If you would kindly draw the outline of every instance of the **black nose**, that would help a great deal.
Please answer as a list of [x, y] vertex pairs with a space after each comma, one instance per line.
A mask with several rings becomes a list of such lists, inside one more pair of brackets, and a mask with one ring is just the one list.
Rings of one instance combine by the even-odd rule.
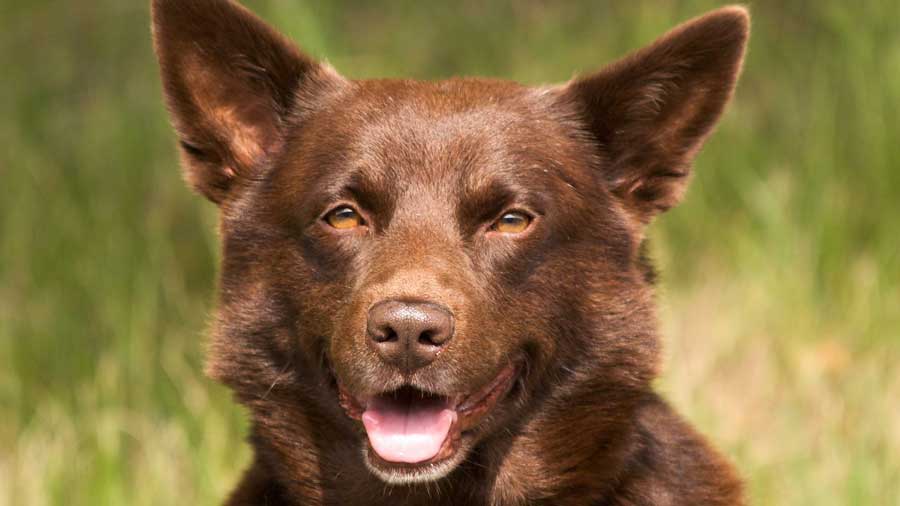
[[452, 337], [454, 328], [453, 317], [449, 310], [436, 304], [424, 302], [407, 302], [395, 300], [387, 300], [378, 303], [371, 307], [368, 314], [367, 332], [369, 345], [373, 347], [384, 361], [406, 372], [410, 372], [430, 364], [446, 346]]

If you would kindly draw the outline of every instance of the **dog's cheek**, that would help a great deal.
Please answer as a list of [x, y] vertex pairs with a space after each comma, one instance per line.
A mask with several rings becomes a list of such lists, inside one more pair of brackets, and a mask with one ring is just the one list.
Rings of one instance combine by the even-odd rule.
[[370, 378], [378, 376], [371, 365], [372, 359], [367, 354], [364, 338], [366, 301], [359, 297], [357, 288], [360, 269], [359, 243], [362, 238], [332, 237], [321, 233], [304, 235], [294, 253], [294, 267], [303, 272], [303, 279], [290, 282], [295, 286], [294, 300], [302, 309], [302, 316], [295, 321], [298, 326], [302, 325], [299, 334], [304, 337], [299, 344], [304, 348], [304, 353], [316, 359], [316, 366], [331, 369], [323, 372], [328, 375], [334, 375], [338, 381], [352, 388], [374, 383]]
[[544, 251], [542, 261], [536, 264], [523, 283], [507, 290], [508, 296], [515, 311], [510, 314], [509, 325], [521, 340], [520, 346], [525, 352], [529, 361], [530, 371], [536, 378], [548, 371], [570, 364], [585, 353], [585, 347], [590, 345], [594, 331], [590, 323], [590, 313], [597, 309], [589, 306], [591, 279], [599, 275], [596, 263], [589, 261], [591, 249], [579, 243], [570, 243]]
[[229, 326], [258, 329], [254, 334], [267, 341], [265, 345], [270, 351], [270, 359], [284, 367], [291, 364], [300, 369], [310, 370], [322, 363], [322, 354], [333, 331], [335, 314], [346, 295], [344, 277], [333, 273], [340, 271], [338, 263], [339, 255], [329, 250], [295, 227], [275, 224], [270, 215], [258, 210], [251, 219], [228, 223], [224, 239], [222, 285], [222, 302], [225, 307], [232, 308]]
[[562, 244], [546, 230], [540, 230], [530, 236], [522, 239], [498, 237], [490, 240], [483, 240], [473, 255], [473, 263], [479, 272], [478, 280], [486, 299], [476, 307], [481, 307], [480, 313], [489, 312], [481, 317], [496, 336], [510, 335], [503, 340], [506, 349], [527, 345], [532, 348], [552, 346], [553, 342], [545, 323], [553, 320], [557, 301], [571, 283], [561, 285], [562, 293], [555, 286], [565, 273], [554, 264]]
[[283, 276], [280, 282], [290, 294], [297, 315], [292, 324], [297, 330], [298, 341], [296, 345], [300, 346], [305, 355], [318, 366], [329, 366], [334, 359], [330, 350], [340, 341], [339, 336], [344, 335], [352, 327], [357, 324], [351, 304], [352, 269], [345, 267], [349, 260], [332, 255], [325, 257], [318, 255], [310, 255], [308, 251], [295, 251], [290, 268], [294, 274], [290, 276]]
[[450, 383], [461, 382], [460, 389], [471, 389], [490, 381], [499, 369], [511, 362], [517, 362], [523, 359], [530, 363], [541, 361], [546, 354], [552, 354], [553, 342], [545, 322], [546, 309], [541, 302], [541, 295], [529, 287], [529, 283], [521, 283], [505, 287], [501, 286], [497, 280], [501, 273], [490, 273], [480, 276], [480, 282], [485, 284], [482, 289], [473, 292], [464, 309], [458, 315], [458, 333], [447, 352], [446, 358], [452, 363], [445, 369], [454, 372], [444, 379]]
[[361, 298], [357, 298], [335, 312], [333, 330], [328, 339], [326, 351], [336, 379], [340, 384], [362, 396], [375, 393], [388, 388], [388, 380], [393, 379], [392, 375], [388, 374], [380, 360], [366, 344], [366, 313], [363, 308], [368, 307]]

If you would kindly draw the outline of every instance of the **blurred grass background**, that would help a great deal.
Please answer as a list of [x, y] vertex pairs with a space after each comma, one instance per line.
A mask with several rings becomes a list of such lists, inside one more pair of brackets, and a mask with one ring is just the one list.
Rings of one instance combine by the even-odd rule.
[[[686, 202], [653, 226], [654, 254], [663, 271], [660, 299], [669, 361], [659, 387], [681, 411], [735, 460], [747, 479], [751, 503], [769, 505], [900, 505], [900, 108], [900, 1], [753, 1], [754, 29], [745, 73], [732, 107], [696, 164], [696, 176]], [[243, 415], [224, 390], [202, 376], [203, 335], [212, 302], [217, 254], [214, 209], [182, 185], [151, 51], [147, 1], [4, 0], [0, 8], [0, 289], [0, 505], [217, 504], [232, 487], [248, 459]], [[477, 73], [539, 83], [565, 80], [576, 71], [587, 71], [651, 40], [676, 23], [718, 5], [712, 1], [648, 1], [395, 2], [260, 0], [246, 3], [317, 56], [326, 57], [346, 75], [436, 77]]]

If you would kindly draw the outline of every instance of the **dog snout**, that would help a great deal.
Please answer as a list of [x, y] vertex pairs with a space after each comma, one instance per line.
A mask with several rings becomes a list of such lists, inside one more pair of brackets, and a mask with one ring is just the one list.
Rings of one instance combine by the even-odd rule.
[[452, 338], [454, 330], [454, 321], [452, 313], [445, 307], [429, 302], [412, 302], [396, 300], [386, 300], [373, 305], [368, 312], [367, 329], [368, 344], [376, 351], [383, 361], [407, 373], [428, 366], [448, 344]]

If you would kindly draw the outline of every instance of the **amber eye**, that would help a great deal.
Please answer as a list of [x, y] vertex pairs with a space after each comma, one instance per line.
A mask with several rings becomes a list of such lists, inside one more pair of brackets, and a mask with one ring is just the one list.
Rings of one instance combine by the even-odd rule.
[[514, 211], [505, 213], [492, 225], [491, 229], [498, 232], [510, 234], [516, 234], [524, 232], [528, 228], [532, 221], [531, 216], [523, 213]]
[[334, 228], [343, 230], [355, 228], [364, 224], [364, 221], [357, 211], [351, 207], [347, 206], [341, 206], [329, 212], [325, 217], [325, 221]]

